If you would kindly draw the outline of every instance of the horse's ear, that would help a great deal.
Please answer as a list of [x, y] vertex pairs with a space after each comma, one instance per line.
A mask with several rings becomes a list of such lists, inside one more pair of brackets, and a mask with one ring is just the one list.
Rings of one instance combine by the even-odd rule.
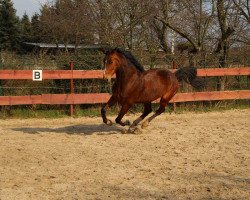
[[117, 46], [117, 48], [116, 46], [114, 50], [119, 53], [122, 53], [121, 49]]
[[106, 55], [108, 52], [107, 48], [100, 48], [100, 51]]
[[104, 53], [106, 55], [110, 52], [111, 48], [111, 47], [107, 45], [103, 45], [100, 49], [100, 51]]

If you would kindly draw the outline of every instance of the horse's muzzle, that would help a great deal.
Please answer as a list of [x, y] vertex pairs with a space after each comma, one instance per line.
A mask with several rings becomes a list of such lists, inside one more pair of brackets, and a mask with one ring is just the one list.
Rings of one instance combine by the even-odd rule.
[[105, 74], [103, 74], [103, 79], [107, 79], [110, 84], [112, 77], [113, 76], [108, 76]]
[[106, 79], [107, 79], [110, 84], [111, 82], [112, 77], [106, 77]]

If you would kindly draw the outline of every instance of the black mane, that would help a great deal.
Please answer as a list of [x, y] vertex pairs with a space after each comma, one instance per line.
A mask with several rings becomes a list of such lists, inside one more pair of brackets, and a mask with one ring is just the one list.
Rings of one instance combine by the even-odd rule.
[[139, 63], [139, 62], [130, 51], [119, 49], [121, 48], [116, 48], [112, 50], [107, 53], [110, 53], [115, 51], [119, 53], [120, 53], [125, 56], [125, 58], [129, 60], [136, 68], [137, 69], [141, 72], [145, 71], [144, 67]]

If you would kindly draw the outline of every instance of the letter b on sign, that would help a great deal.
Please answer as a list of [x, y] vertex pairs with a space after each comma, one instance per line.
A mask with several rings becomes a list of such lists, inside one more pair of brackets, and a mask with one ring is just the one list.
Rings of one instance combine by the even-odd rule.
[[42, 70], [33, 70], [33, 81], [42, 81]]

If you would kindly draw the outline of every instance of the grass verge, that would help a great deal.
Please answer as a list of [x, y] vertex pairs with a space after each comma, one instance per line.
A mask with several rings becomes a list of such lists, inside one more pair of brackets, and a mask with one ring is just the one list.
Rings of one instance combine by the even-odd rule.
[[[47, 106], [1, 106], [0, 119], [8, 119], [15, 118], [19, 119], [32, 118], [58, 118], [69, 117], [69, 106], [53, 106], [49, 109], [51, 107]], [[188, 112], [196, 112], [198, 113], [203, 112], [222, 111], [234, 109], [250, 109], [250, 100], [235, 100], [233, 101], [223, 101], [201, 102], [177, 103], [175, 113], [178, 114]], [[74, 113], [73, 117], [101, 117], [100, 113], [101, 105], [84, 106], [76, 105], [74, 108]], [[129, 114], [138, 114], [142, 113], [143, 109], [143, 105], [136, 105], [130, 109]], [[107, 115], [114, 116], [118, 115], [121, 106], [116, 106], [107, 111]], [[170, 113], [173, 112], [173, 104], [171, 104], [166, 108], [166, 112]], [[158, 109], [159, 104], [153, 104], [152, 106], [154, 111]]]

